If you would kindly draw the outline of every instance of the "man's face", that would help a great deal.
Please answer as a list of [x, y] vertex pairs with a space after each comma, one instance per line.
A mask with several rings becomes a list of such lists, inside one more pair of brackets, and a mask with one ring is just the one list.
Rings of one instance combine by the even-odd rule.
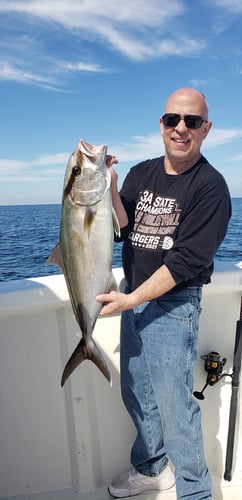
[[204, 120], [200, 128], [194, 129], [187, 127], [183, 119], [181, 119], [177, 125], [172, 127], [166, 126], [164, 124], [162, 118], [160, 118], [160, 126], [163, 137], [166, 153], [171, 163], [175, 166], [190, 163], [197, 160], [200, 155], [201, 144], [207, 135], [212, 125], [211, 121], [206, 121], [207, 117], [207, 110], [202, 96], [187, 91], [183, 93], [174, 93], [167, 102], [165, 110], [165, 113], [175, 113], [183, 117], [187, 115], [196, 115], [201, 116]]

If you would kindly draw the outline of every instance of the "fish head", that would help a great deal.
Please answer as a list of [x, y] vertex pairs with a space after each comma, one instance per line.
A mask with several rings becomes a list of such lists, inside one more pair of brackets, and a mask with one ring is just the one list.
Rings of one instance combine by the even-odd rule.
[[89, 206], [98, 203], [105, 195], [110, 186], [110, 172], [106, 165], [106, 159], [107, 147], [104, 143], [98, 146], [91, 145], [81, 139], [76, 149], [69, 158], [65, 174], [63, 196], [63, 200], [64, 202], [67, 198], [72, 204]]

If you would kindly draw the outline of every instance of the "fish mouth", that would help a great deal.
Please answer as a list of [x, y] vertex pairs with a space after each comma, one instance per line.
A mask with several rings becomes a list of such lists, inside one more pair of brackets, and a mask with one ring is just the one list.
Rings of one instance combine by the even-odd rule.
[[82, 139], [81, 138], [78, 145], [78, 149], [87, 156], [90, 160], [90, 161], [95, 162], [98, 164], [102, 164], [106, 155], [107, 151], [107, 145], [103, 144], [97, 146], [88, 143]]

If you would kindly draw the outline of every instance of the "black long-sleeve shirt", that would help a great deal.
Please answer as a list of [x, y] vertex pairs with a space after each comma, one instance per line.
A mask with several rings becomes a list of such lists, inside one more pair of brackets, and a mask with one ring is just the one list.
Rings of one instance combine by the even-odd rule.
[[121, 189], [120, 194], [130, 222], [121, 232], [121, 236], [117, 241], [124, 241], [123, 250], [123, 265], [128, 287], [133, 290], [152, 275], [163, 263], [167, 266], [176, 283], [176, 288], [201, 285], [210, 282], [210, 278], [213, 271], [213, 260], [216, 252], [225, 236], [231, 212], [231, 202], [228, 188], [222, 175], [202, 156], [193, 167], [179, 175], [171, 175], [166, 173], [164, 167], [164, 157], [144, 161], [133, 167], [128, 174]]

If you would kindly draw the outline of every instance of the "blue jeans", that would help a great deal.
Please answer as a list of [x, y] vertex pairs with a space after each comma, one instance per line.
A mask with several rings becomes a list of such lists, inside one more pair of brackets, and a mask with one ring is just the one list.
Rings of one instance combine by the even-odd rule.
[[122, 313], [121, 326], [121, 386], [123, 401], [137, 429], [137, 436], [131, 450], [131, 464], [142, 474], [151, 476], [159, 474], [166, 466], [169, 459], [175, 467], [177, 499], [202, 500], [211, 498], [211, 481], [204, 454], [199, 404], [193, 396], [193, 376], [194, 364], [197, 358], [197, 348], [198, 322], [201, 309], [200, 304], [202, 291], [200, 287], [191, 287], [184, 290], [168, 294]]

